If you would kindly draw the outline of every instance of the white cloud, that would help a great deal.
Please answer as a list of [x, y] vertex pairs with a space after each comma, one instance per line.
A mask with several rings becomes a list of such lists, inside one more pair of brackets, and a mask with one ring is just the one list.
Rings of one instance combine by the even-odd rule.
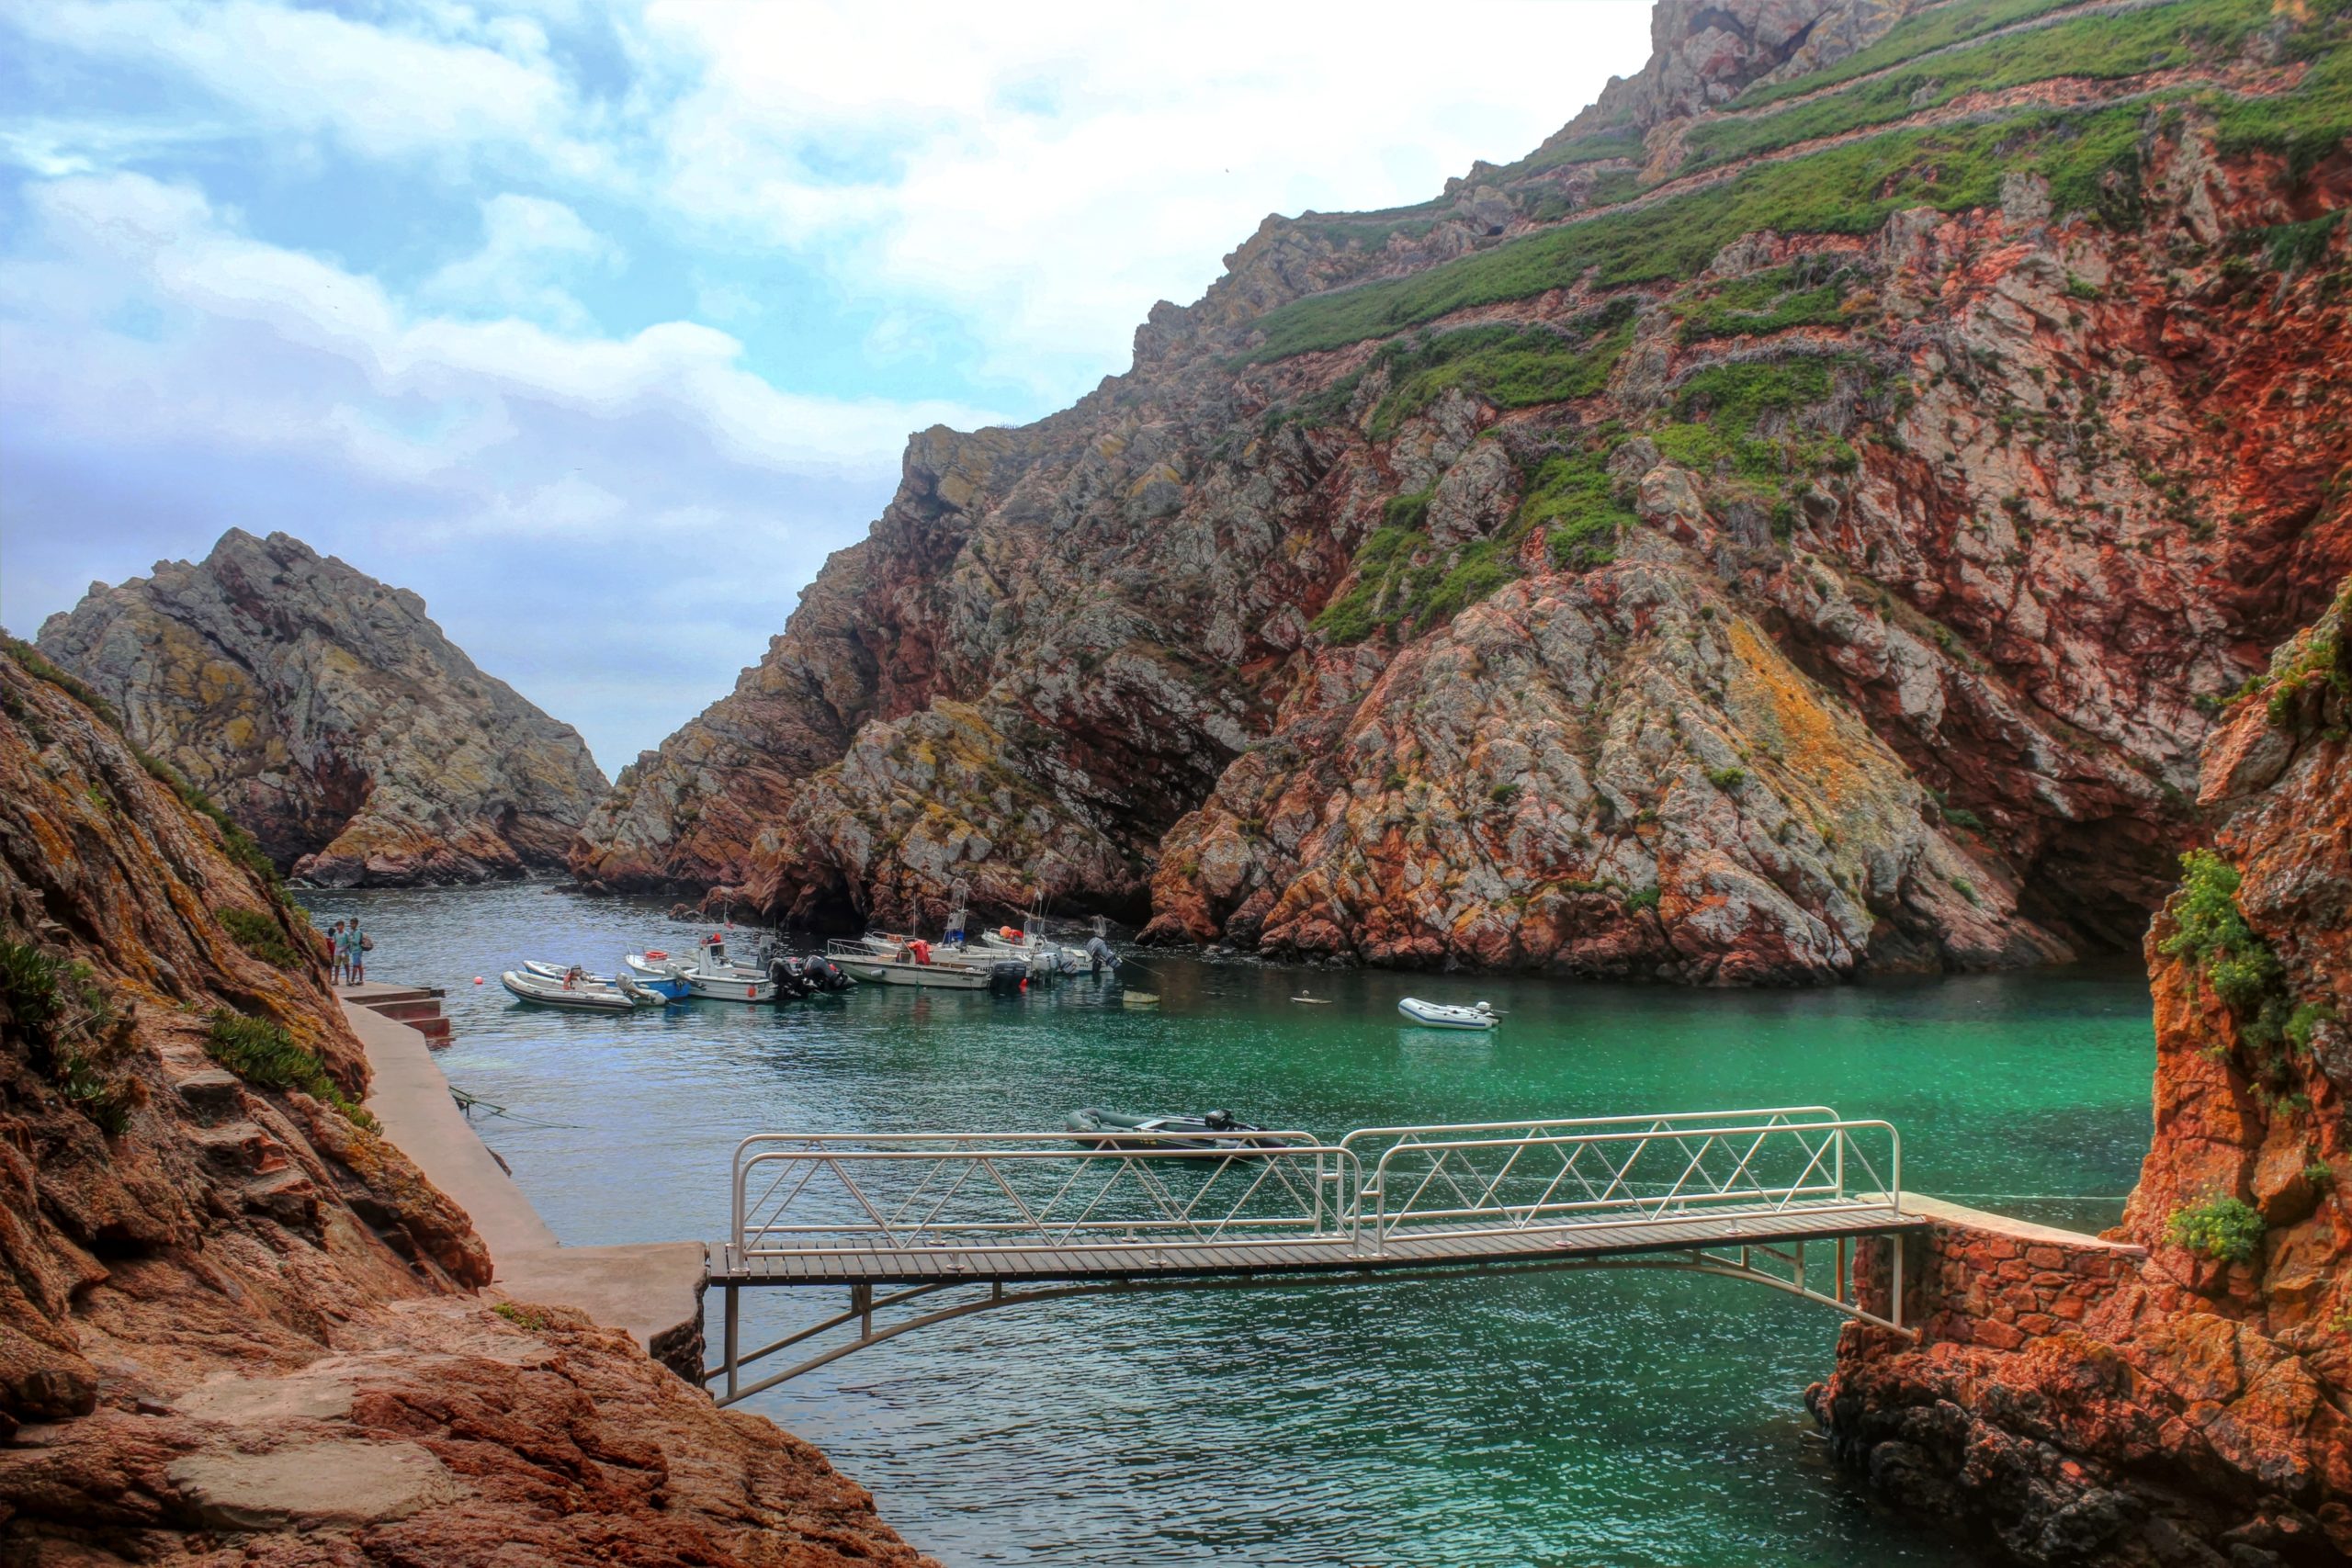
[[619, 248], [593, 231], [571, 208], [553, 200], [505, 192], [482, 202], [483, 241], [480, 249], [444, 265], [425, 279], [417, 291], [420, 300], [476, 315], [517, 315], [555, 327], [580, 330], [591, 324], [587, 310], [562, 284], [585, 270], [613, 268], [623, 260]]
[[69, 5], [28, 4], [9, 8], [10, 25], [43, 44], [173, 73], [235, 107], [254, 122], [296, 131], [330, 134], [363, 155], [401, 156], [492, 144], [530, 148], [535, 158], [580, 175], [594, 173], [603, 160], [578, 134], [571, 94], [546, 55], [546, 34], [525, 17], [481, 19], [467, 6], [414, 6], [401, 27], [377, 27], [323, 11], [242, 0], [201, 4], [166, 0], [85, 0]]
[[835, 400], [782, 391], [744, 367], [737, 340], [705, 326], [673, 321], [623, 337], [558, 332], [523, 320], [463, 321], [425, 312], [370, 277], [252, 237], [193, 187], [119, 174], [29, 186], [18, 251], [0, 262], [0, 464], [6, 472], [5, 616], [28, 629], [93, 575], [119, 580], [159, 557], [199, 553], [222, 526], [282, 527], [390, 581], [422, 591], [459, 645], [527, 692], [576, 686], [581, 659], [639, 693], [605, 713], [566, 712], [604, 756], [629, 756], [727, 688], [737, 668], [776, 630], [826, 553], [852, 540], [891, 493], [907, 434], [932, 423], [987, 424], [987, 411], [943, 400]]
[[654, 0], [643, 17], [649, 48], [693, 62], [694, 86], [659, 119], [662, 197], [705, 224], [829, 260], [847, 288], [918, 299], [963, 317], [998, 373], [1069, 391], [1123, 362], [1129, 335], [1155, 299], [1194, 299], [1268, 210], [1361, 209], [1423, 200], [1479, 155], [1503, 161], [1526, 151], [1646, 53], [1648, 6], [1638, 3], [1487, 6], [1437, 27], [1422, 6], [1029, 7], [1016, 19], [987, 7], [902, 6], [881, 27], [865, 8]]

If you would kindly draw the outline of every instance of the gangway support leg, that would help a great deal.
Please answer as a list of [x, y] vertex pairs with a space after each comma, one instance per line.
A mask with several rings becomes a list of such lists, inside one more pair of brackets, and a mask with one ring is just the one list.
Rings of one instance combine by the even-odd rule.
[[1904, 1328], [1904, 1282], [1905, 1237], [1900, 1232], [1888, 1237], [1892, 1252], [1891, 1281], [1892, 1289], [1888, 1318], [1897, 1331]]
[[728, 1400], [731, 1403], [737, 1395], [739, 1363], [740, 1314], [740, 1287], [731, 1280], [724, 1284], [723, 1325], [723, 1356]]
[[860, 1341], [870, 1340], [873, 1337], [872, 1316], [873, 1305], [873, 1288], [870, 1282], [854, 1284], [851, 1288], [851, 1310], [860, 1316]]

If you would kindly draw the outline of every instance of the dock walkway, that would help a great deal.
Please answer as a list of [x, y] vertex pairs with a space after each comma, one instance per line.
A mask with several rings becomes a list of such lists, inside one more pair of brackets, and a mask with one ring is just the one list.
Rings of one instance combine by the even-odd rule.
[[565, 1247], [479, 1136], [454, 1099], [422, 1032], [369, 1008], [369, 993], [404, 989], [372, 984], [338, 988], [347, 1020], [367, 1051], [373, 1077], [365, 1106], [434, 1185], [466, 1210], [493, 1257], [494, 1288], [519, 1301], [578, 1308], [601, 1324], [626, 1329], [652, 1355], [693, 1381], [699, 1377], [705, 1248], [698, 1241]]

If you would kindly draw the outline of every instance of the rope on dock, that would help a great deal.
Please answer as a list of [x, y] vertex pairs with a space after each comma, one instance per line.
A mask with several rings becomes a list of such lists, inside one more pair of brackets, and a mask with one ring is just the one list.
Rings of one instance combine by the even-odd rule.
[[503, 1117], [524, 1127], [576, 1130], [577, 1124], [559, 1122], [525, 1116], [450, 1084], [450, 1094], [469, 1120], [478, 1107], [491, 1115]]

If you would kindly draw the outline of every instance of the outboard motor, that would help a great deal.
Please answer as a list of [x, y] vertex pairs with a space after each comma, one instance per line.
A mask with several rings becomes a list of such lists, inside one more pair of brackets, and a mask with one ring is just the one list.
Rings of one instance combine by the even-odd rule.
[[775, 997], [778, 1001], [805, 997], [809, 988], [798, 960], [787, 955], [771, 957], [768, 965], [768, 973], [775, 987]]
[[1001, 991], [1017, 991], [1024, 986], [1029, 977], [1029, 964], [1020, 960], [999, 960], [990, 964], [989, 982], [991, 989]]
[[1205, 1113], [1202, 1119], [1204, 1125], [1210, 1130], [1221, 1132], [1232, 1130], [1235, 1126], [1235, 1119], [1228, 1110], [1214, 1110]]
[[844, 991], [853, 984], [852, 978], [829, 958], [820, 954], [812, 954], [801, 961], [800, 969], [803, 985], [808, 992], [821, 991], [834, 993]]

